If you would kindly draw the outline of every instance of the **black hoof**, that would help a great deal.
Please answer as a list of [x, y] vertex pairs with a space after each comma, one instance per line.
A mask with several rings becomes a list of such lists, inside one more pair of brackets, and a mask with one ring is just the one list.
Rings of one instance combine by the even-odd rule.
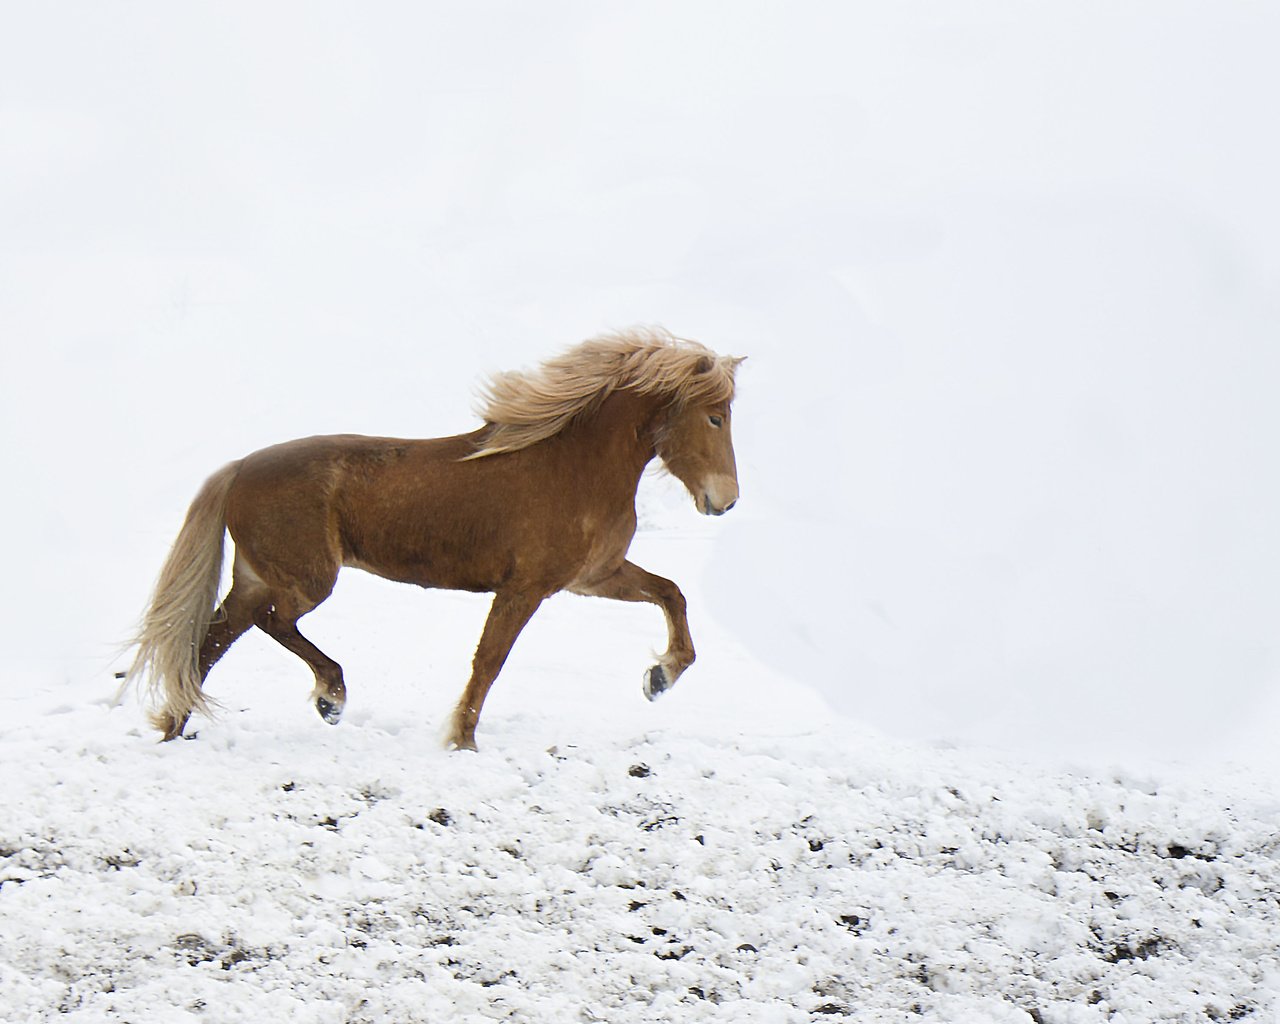
[[649, 669], [645, 676], [644, 687], [644, 694], [649, 701], [653, 701], [669, 688], [671, 684], [664, 669], [658, 664]]
[[324, 721], [329, 724], [335, 725], [340, 721], [342, 713], [342, 707], [331, 702], [325, 698], [321, 697], [316, 699], [315, 705], [318, 712]]

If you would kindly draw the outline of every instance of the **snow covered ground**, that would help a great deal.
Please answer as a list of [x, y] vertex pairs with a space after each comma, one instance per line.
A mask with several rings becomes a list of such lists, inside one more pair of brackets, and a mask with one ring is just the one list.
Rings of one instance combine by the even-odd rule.
[[331, 729], [307, 705], [308, 670], [268, 640], [252, 633], [219, 665], [211, 686], [227, 710], [190, 740], [158, 745], [131, 700], [118, 708], [88, 687], [7, 699], [0, 734], [0, 951], [0, 1018], [9, 1021], [251, 1022], [718, 1021], [1189, 1022], [1274, 1019], [1280, 1008], [1280, 803], [1273, 779], [1238, 774], [1207, 783], [1177, 769], [1106, 773], [988, 752], [893, 741], [831, 714], [813, 690], [763, 667], [706, 613], [702, 585], [712, 524], [642, 533], [635, 557], [685, 584], [701, 661], [657, 704], [644, 702], [638, 681], [663, 628], [654, 610], [563, 596], [547, 604], [522, 637], [485, 710], [477, 755], [443, 752], [438, 740], [484, 614], [484, 599], [394, 586], [348, 570], [334, 598], [313, 617], [311, 634], [345, 663], [352, 696], [345, 722]]

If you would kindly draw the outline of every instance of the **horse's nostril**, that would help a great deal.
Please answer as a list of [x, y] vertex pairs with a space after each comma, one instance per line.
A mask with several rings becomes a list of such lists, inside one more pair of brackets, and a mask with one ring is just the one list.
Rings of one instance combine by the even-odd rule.
[[735, 499], [724, 507], [723, 511], [726, 512], [734, 508], [737, 503], [737, 499]]

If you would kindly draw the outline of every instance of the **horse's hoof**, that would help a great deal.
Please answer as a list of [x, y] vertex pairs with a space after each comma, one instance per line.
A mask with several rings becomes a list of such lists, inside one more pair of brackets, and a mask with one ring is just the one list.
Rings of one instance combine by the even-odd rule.
[[157, 725], [163, 733], [161, 742], [169, 742], [179, 738], [193, 738], [194, 734], [190, 737], [183, 735], [189, 720], [189, 715], [178, 716], [167, 713]]
[[646, 674], [643, 687], [645, 696], [649, 701], [653, 701], [670, 687], [671, 683], [665, 671], [661, 665], [653, 665]]
[[335, 725], [340, 721], [342, 714], [342, 707], [331, 702], [323, 697], [318, 697], [314, 703], [319, 714], [325, 722], [331, 725]]

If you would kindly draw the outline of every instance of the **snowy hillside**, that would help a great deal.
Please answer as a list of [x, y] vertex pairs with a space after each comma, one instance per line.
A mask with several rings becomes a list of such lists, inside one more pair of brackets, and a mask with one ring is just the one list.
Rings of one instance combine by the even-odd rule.
[[1280, 990], [1280, 855], [1274, 791], [1242, 777], [1205, 785], [1180, 774], [1102, 775], [976, 752], [894, 742], [833, 718], [808, 689], [762, 668], [705, 614], [700, 586], [706, 527], [686, 535], [642, 534], [636, 555], [685, 582], [702, 659], [670, 695], [650, 706], [639, 693], [647, 645], [661, 638], [660, 616], [650, 610], [568, 597], [551, 602], [528, 629], [489, 702], [476, 755], [442, 752], [438, 738], [485, 608], [482, 598], [417, 592], [349, 572], [312, 632], [347, 663], [353, 702], [342, 725], [327, 728], [307, 705], [307, 669], [253, 634], [218, 667], [212, 688], [228, 709], [193, 740], [158, 745], [132, 702], [115, 709], [86, 691], [13, 700], [0, 739], [4, 791], [0, 838], [0, 1015], [5, 1021], [256, 1022], [711, 1021], [1185, 1022], [1274, 1019]]
[[332, 734], [281, 737], [261, 723], [207, 731], [199, 741], [161, 749], [81, 710], [69, 746], [51, 747], [37, 727], [5, 735], [10, 792], [0, 842], [0, 933], [4, 941], [0, 1002], [5, 1020], [436, 1022], [441, 1020], [806, 1021], [813, 1019], [1078, 1022], [1273, 1019], [1279, 978], [1280, 862], [1272, 806], [1183, 785], [1071, 776], [851, 738], [829, 729], [796, 739], [649, 732], [544, 746], [554, 718], [507, 722], [478, 757], [436, 754], [430, 727], [349, 725]]

